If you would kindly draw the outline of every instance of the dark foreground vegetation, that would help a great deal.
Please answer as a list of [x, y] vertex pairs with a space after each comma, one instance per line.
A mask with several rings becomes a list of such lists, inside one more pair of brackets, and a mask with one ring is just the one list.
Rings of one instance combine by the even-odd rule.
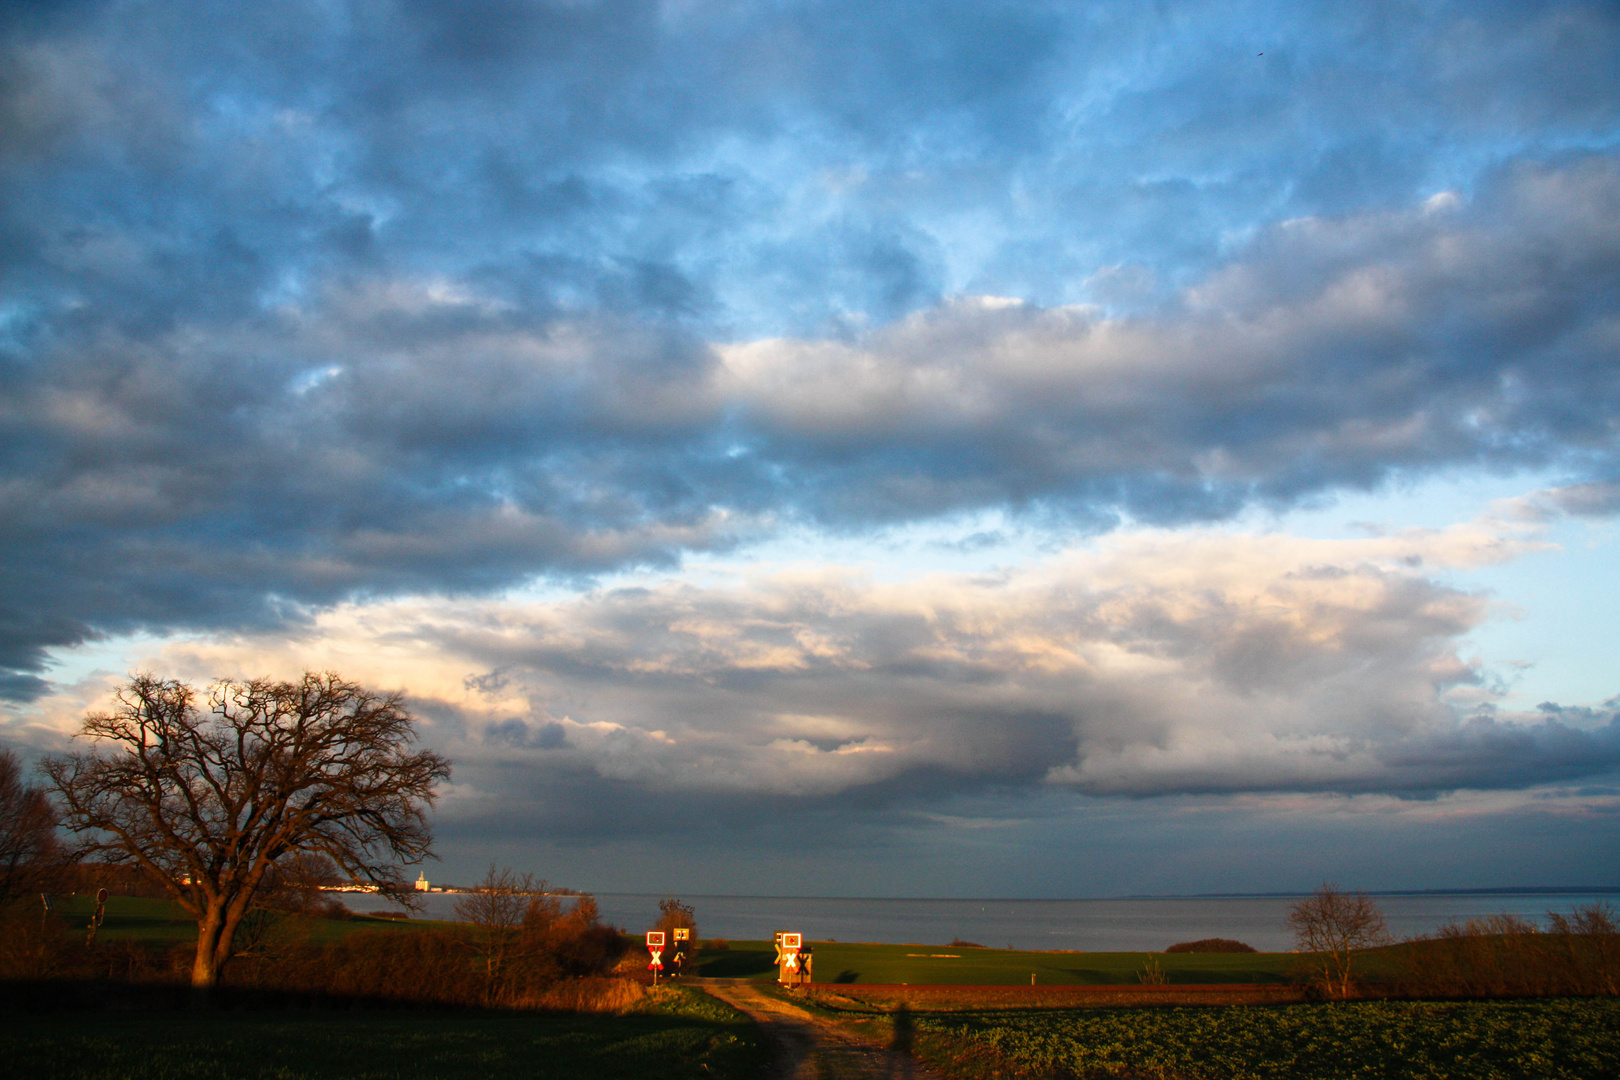
[[1620, 1001], [1599, 999], [1502, 1002], [1354, 1002], [1261, 1007], [965, 1011], [908, 1015], [889, 1023], [902, 1027], [904, 1037], [951, 1076], [960, 1078], [1021, 1077], [1063, 1080], [1110, 1077], [1150, 1077], [1183, 1080], [1329, 1080], [1356, 1077], [1426, 1080], [1603, 1080], [1620, 1075]]
[[369, 1009], [164, 1011], [56, 1013], [0, 1020], [0, 1074], [69, 1080], [398, 1080], [545, 1078], [549, 1080], [637, 1080], [650, 1077], [750, 1080], [766, 1074], [770, 1055], [748, 1019], [696, 991], [662, 987], [625, 1015], [410, 1011]]

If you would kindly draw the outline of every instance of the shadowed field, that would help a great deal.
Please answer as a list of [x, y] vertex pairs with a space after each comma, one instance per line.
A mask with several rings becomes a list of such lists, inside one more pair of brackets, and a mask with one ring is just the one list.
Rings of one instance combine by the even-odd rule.
[[367, 1080], [546, 1077], [561, 1080], [634, 1080], [650, 1076], [752, 1080], [768, 1069], [769, 1053], [756, 1028], [745, 1017], [701, 994], [671, 988], [641, 1011], [628, 1015], [572, 1015], [347, 1011], [297, 1012], [192, 1012], [57, 1013], [0, 1019], [0, 1074], [67, 1080], [228, 1080], [263, 1077], [278, 1080]]

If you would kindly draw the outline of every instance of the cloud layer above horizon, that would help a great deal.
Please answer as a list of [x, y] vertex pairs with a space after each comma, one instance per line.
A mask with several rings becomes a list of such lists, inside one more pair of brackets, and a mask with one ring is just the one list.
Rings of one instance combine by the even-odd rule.
[[[1613, 698], [1514, 704], [1470, 637], [1503, 613], [1470, 574], [1549, 549], [1557, 522], [1611, 522], [1620, 507], [1620, 23], [1611, 4], [1250, 4], [522, 2], [312, 2], [237, 7], [172, 1], [21, 6], [0, 29], [0, 685], [7, 738], [47, 749], [108, 683], [61, 674], [98, 647], [196, 679], [322, 665], [407, 691], [460, 769], [442, 810], [460, 836], [603, 837], [815, 811], [839, 837], [979, 799], [985, 821], [1056, 792], [1084, 800], [1381, 795], [1431, 803], [1454, 792], [1563, 792], [1587, 814], [1620, 808], [1620, 723]], [[1252, 527], [1346, 497], [1468, 476], [1521, 478], [1520, 495], [1448, 524], [1333, 539]], [[985, 555], [972, 567], [907, 567], [892, 537], [912, 530]], [[789, 535], [825, 544], [825, 559], [770, 555]]]

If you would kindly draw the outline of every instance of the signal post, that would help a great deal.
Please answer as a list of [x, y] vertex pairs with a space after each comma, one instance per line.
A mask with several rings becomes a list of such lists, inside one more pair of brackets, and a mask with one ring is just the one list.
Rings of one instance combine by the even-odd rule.
[[691, 929], [687, 927], [676, 927], [671, 930], [672, 943], [670, 957], [672, 966], [671, 977], [681, 977], [684, 973], [684, 965], [690, 946]]
[[779, 984], [785, 986], [803, 985], [812, 981], [812, 949], [804, 942], [801, 933], [778, 932], [775, 936]]
[[649, 967], [653, 974], [653, 985], [657, 986], [658, 974], [663, 968], [661, 957], [665, 944], [665, 933], [661, 931], [647, 931], [646, 936], [646, 945], [651, 956]]

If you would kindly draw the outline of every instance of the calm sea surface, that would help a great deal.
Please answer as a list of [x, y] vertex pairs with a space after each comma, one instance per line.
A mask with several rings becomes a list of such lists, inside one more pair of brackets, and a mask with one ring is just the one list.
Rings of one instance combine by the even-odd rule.
[[[798, 931], [811, 940], [932, 944], [943, 945], [958, 937], [987, 946], [1037, 950], [1161, 951], [1173, 943], [1212, 937], [1236, 938], [1264, 951], [1284, 951], [1294, 946], [1285, 921], [1294, 897], [1221, 897], [1084, 900], [967, 900], [687, 896], [702, 936], [749, 940], [769, 939], [777, 930]], [[1620, 894], [1571, 892], [1558, 894], [1460, 893], [1374, 896], [1392, 934], [1398, 938], [1432, 932], [1446, 922], [1506, 912], [1542, 922], [1548, 911], [1568, 912], [1574, 906], [1603, 901], [1620, 908]], [[657, 921], [659, 895], [603, 893], [596, 896], [604, 920], [637, 932]], [[428, 894], [426, 917], [454, 919], [455, 894]], [[378, 898], [352, 893], [343, 898], [356, 911], [386, 907]]]

